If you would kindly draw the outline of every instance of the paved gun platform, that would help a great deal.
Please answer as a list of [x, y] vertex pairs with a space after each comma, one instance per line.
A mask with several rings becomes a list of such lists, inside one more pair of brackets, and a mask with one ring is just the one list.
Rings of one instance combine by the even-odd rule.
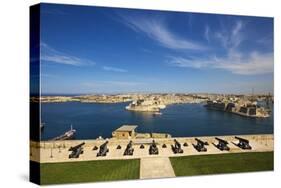
[[[196, 144], [195, 137], [166, 138], [160, 139], [154, 139], [159, 150], [159, 155], [149, 155], [148, 149], [152, 139], [132, 139], [134, 151], [133, 156], [124, 156], [123, 154], [127, 144], [130, 141], [126, 139], [108, 139], [108, 147], [109, 151], [106, 156], [100, 157], [96, 157], [98, 150], [93, 150], [94, 145], [98, 147], [106, 141], [104, 140], [76, 140], [54, 141], [30, 142], [30, 160], [42, 163], [72, 162], [77, 161], [105, 160], [119, 159], [117, 160], [151, 158], [167, 157], [186, 156], [193, 155], [216, 154], [250, 152], [256, 152], [273, 151], [274, 147], [274, 138], [272, 134], [264, 134], [262, 135], [235, 135], [249, 140], [252, 150], [243, 150], [237, 147], [234, 143], [237, 143], [237, 139], [232, 136], [217, 136], [220, 138], [228, 141], [230, 149], [229, 151], [220, 151], [211, 143], [217, 143], [215, 136], [201, 137], [196, 137], [202, 140], [210, 143], [206, 147], [208, 152], [197, 152], [191, 144]], [[68, 158], [70, 151], [67, 150], [72, 146], [82, 143], [85, 142], [83, 149], [84, 153], [79, 156], [79, 158]], [[174, 144], [174, 139], [177, 139], [181, 143], [183, 151], [181, 154], [174, 154], [171, 149], [171, 145]], [[140, 144], [143, 143], [145, 147], [144, 149], [140, 149]], [[167, 148], [162, 148], [163, 143], [167, 145]], [[183, 146], [185, 142], [189, 145], [186, 147]], [[119, 144], [122, 149], [116, 149]]]
[[175, 177], [175, 174], [169, 158], [167, 157], [155, 157], [151, 158], [151, 157], [149, 158], [141, 158], [140, 163], [140, 179], [162, 178], [173, 177]]

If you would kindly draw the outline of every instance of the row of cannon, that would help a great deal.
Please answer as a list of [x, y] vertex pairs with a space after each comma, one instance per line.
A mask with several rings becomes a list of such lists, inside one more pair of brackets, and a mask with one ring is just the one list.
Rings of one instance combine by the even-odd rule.
[[[72, 147], [68, 150], [72, 152], [69, 154], [69, 158], [79, 158], [79, 154], [83, 154], [83, 148], [82, 146], [86, 143], [82, 143]], [[249, 143], [249, 140], [240, 137], [234, 136], [236, 137], [234, 138], [239, 140], [238, 144], [234, 143], [233, 144], [240, 148], [244, 150], [251, 150], [252, 148]], [[99, 146], [100, 147], [94, 146], [93, 150], [98, 150], [97, 154], [95, 155], [98, 157], [102, 156], [106, 156], [109, 151], [108, 146], [108, 141], [106, 141], [106, 142]], [[197, 143], [196, 144], [192, 144], [195, 149], [199, 152], [206, 152], [208, 148], [204, 147], [210, 144], [209, 143], [205, 141], [203, 141], [197, 138], [195, 138], [195, 139]], [[228, 145], [229, 144], [227, 141], [217, 137], [214, 138], [219, 142], [217, 144], [213, 143], [212, 144], [217, 148], [222, 151], [229, 151], [230, 149]], [[183, 153], [183, 150], [181, 144], [178, 140], [174, 139], [174, 144], [170, 146], [174, 154]], [[151, 144], [149, 146], [149, 155], [157, 155], [159, 154], [159, 150], [155, 141], [154, 139]], [[131, 142], [130, 140], [126, 147], [123, 154], [124, 156], [129, 155], [133, 155], [134, 151], [133, 144], [132, 140]], [[143, 149], [145, 148], [143, 144], [141, 144], [139, 149]], [[167, 145], [163, 143], [162, 148], [167, 148]], [[185, 142], [182, 146], [186, 147], [189, 145]], [[116, 149], [121, 149], [121, 145], [118, 145]]]
[[[234, 143], [233, 144], [240, 148], [244, 150], [251, 150], [252, 148], [249, 143], [249, 140], [240, 137], [234, 136], [236, 137], [234, 138], [239, 140], [238, 144]], [[222, 151], [229, 151], [230, 149], [228, 145], [229, 144], [227, 141], [217, 137], [214, 138], [219, 142], [217, 144], [213, 143], [212, 144], [217, 148]], [[197, 138], [194, 139], [198, 142], [196, 144], [192, 144], [195, 149], [199, 152], [206, 152], [208, 148], [204, 147], [210, 144], [209, 143], [205, 141], [203, 141]], [[183, 153], [183, 148], [182, 150], [181, 145], [176, 139], [174, 140], [175, 144], [173, 145], [172, 146], [172, 150], [175, 154], [178, 153]], [[184, 143], [184, 146], [187, 146], [187, 143]]]

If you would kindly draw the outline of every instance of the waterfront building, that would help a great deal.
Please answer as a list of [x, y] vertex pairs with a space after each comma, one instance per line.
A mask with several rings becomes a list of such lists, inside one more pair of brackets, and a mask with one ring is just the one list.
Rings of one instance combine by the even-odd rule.
[[135, 130], [137, 127], [137, 125], [124, 125], [114, 131], [113, 133], [112, 131], [112, 136], [113, 138], [122, 139], [126, 139], [135, 138], [136, 136]]

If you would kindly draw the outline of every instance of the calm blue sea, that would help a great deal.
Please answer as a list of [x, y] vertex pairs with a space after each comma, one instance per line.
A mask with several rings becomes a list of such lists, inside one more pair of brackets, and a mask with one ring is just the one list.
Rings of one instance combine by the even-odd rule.
[[45, 128], [42, 132], [41, 139], [44, 140], [50, 139], [59, 135], [70, 129], [71, 123], [76, 130], [77, 130], [76, 139], [93, 139], [101, 136], [104, 138], [109, 138], [114, 130], [124, 124], [134, 124], [138, 125], [137, 132], [151, 132], [168, 133], [175, 137], [198, 136], [230, 135], [237, 134], [252, 134], [273, 133], [273, 117], [262, 119], [255, 119], [243, 117], [233, 114], [217, 111], [213, 111], [205, 109], [202, 104], [181, 104], [169, 105], [166, 109], [162, 110], [162, 115], [153, 115], [150, 113], [133, 112], [125, 110], [125, 106], [129, 103], [105, 104], [97, 104], [74, 102], [67, 102], [65, 103], [46, 103], [42, 104], [41, 113], [42, 111], [42, 120], [45, 124]]

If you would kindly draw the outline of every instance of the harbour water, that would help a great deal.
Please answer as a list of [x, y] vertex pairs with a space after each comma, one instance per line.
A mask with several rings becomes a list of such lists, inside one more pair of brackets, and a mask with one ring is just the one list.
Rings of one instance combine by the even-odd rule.
[[41, 106], [42, 120], [45, 124], [44, 130], [42, 131], [41, 140], [47, 140], [55, 137], [70, 129], [71, 123], [76, 132], [75, 139], [94, 139], [100, 136], [104, 138], [109, 138], [114, 130], [124, 124], [133, 124], [138, 125], [137, 132], [151, 133], [150, 132], [166, 133], [170, 134], [174, 137], [203, 136], [226, 135], [261, 134], [273, 134], [273, 114], [269, 118], [259, 119], [243, 117], [238, 115], [216, 111], [208, 110], [201, 104], [176, 104], [167, 106], [167, 108], [161, 111], [163, 115], [153, 115], [153, 113], [128, 111], [125, 108], [129, 103], [104, 104], [100, 104], [73, 102], [66, 102], [64, 103], [43, 103]]

